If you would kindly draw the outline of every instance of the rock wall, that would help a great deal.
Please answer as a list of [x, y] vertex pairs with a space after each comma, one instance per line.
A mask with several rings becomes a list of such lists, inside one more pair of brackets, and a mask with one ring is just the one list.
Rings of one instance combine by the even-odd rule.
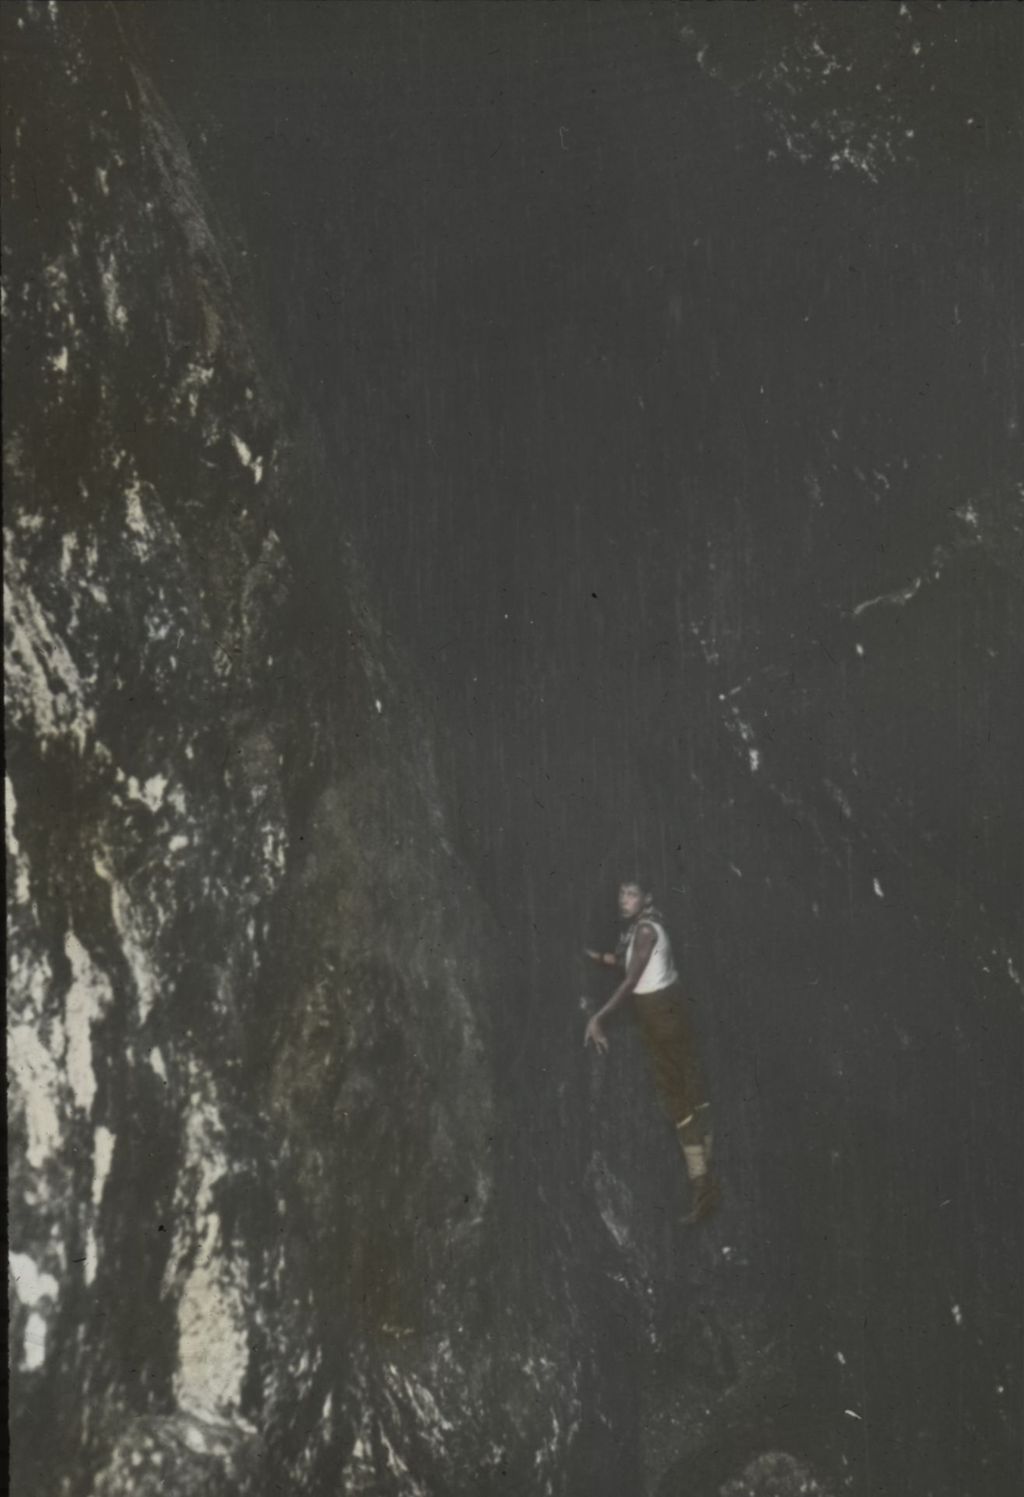
[[[861, 7], [751, 7], [623, 8], [481, 7], [502, 44], [442, 6], [262, 8], [257, 29], [234, 7], [142, 7], [6, 6], [4, 277], [13, 1457], [20, 1492], [624, 1493], [1011, 1492], [1020, 1465], [1020, 793], [1021, 549], [1008, 159], [1020, 134], [995, 83], [981, 128], [972, 65], [990, 86], [999, 36], [974, 50], [951, 8]], [[686, 1187], [634, 1033], [618, 1026], [606, 1059], [582, 1054], [581, 932], [605, 941], [614, 881], [639, 849], [653, 866], [703, 1024], [725, 1205], [700, 1234], [679, 1228]], [[136, 46], [156, 14], [181, 66], [176, 112], [204, 87], [228, 124], [201, 161], [231, 229], [220, 226]], [[284, 44], [293, 132], [262, 133], [266, 87], [239, 83], [245, 65]], [[329, 15], [350, 82], [316, 71]], [[463, 256], [445, 257], [448, 202], [464, 203]], [[562, 89], [558, 47], [581, 63], [572, 97]]]
[[578, 1421], [580, 1368], [556, 1260], [538, 1265], [529, 1293], [511, 1279], [494, 1195], [501, 1176], [488, 1013], [503, 988], [498, 938], [451, 846], [416, 686], [382, 637], [343, 539], [344, 477], [326, 470], [312, 434], [286, 431], [181, 140], [151, 87], [129, 60], [116, 14], [106, 7], [25, 5], [4, 13], [11, 81], [5, 104], [5, 538], [13, 1473], [19, 1492], [463, 1491], [554, 1490]]

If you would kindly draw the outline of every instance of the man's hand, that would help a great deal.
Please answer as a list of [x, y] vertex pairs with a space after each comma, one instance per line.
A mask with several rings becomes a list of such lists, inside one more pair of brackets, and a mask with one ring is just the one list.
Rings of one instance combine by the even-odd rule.
[[604, 953], [587, 948], [584, 951], [584, 955], [596, 963], [601, 965], [614, 967], [618, 964], [614, 954]]
[[586, 1026], [584, 1041], [584, 1047], [591, 1042], [600, 1053], [608, 1050], [608, 1041], [601, 1024], [599, 1015], [593, 1015]]

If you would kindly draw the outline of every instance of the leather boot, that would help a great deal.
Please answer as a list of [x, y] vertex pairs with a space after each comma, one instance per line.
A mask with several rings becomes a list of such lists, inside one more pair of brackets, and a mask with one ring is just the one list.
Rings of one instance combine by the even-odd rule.
[[694, 1225], [708, 1218], [715, 1210], [719, 1203], [719, 1192], [716, 1180], [706, 1171], [691, 1180], [691, 1205], [689, 1211], [684, 1214], [682, 1222], [686, 1225]]
[[693, 1225], [707, 1218], [716, 1208], [719, 1196], [717, 1183], [711, 1175], [708, 1168], [711, 1138], [709, 1133], [702, 1142], [688, 1142], [684, 1124], [677, 1132], [691, 1186], [691, 1206], [683, 1218], [684, 1224]]

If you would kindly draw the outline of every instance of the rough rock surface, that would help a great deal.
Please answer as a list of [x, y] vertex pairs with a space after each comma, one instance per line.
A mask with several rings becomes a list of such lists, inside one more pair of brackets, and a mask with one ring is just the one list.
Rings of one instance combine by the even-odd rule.
[[[1007, 120], [999, 30], [976, 46], [951, 7], [789, 7], [641, 8], [482, 7], [501, 45], [434, 7], [259, 7], [122, 7], [6, 6], [4, 286], [13, 1455], [21, 1493], [560, 1493], [566, 1497], [1008, 1493], [1019, 1475], [1021, 1179], [1019, 684], [1024, 668], [1014, 276], [1020, 204], [1004, 192], [1021, 127]], [[613, 881], [638, 845], [651, 855], [703, 1022], [726, 1203], [706, 1232], [681, 1232], [682, 1175], [628, 1025], [602, 1061], [582, 1056], [578, 932], [601, 939]], [[188, 139], [231, 229], [218, 227], [180, 135], [124, 33], [154, 17], [189, 79], [241, 134]], [[274, 79], [246, 105], [246, 64], [279, 50], [296, 148], [276, 126]], [[450, 258], [437, 203], [465, 205], [472, 253]], [[328, 16], [347, 82], [316, 72]], [[563, 89], [558, 47], [580, 68]]]
[[[19, 1492], [472, 1491], [555, 1488], [578, 1422], [580, 1358], [554, 1258], [536, 1265], [529, 1299], [509, 1281], [494, 1196], [499, 1176], [488, 1011], [502, 983], [494, 931], [445, 835], [445, 813], [414, 691], [375, 626], [335, 523], [344, 486], [318, 466], [313, 443], [290, 444], [249, 339], [181, 141], [151, 89], [129, 63], [114, 16], [102, 7], [27, 5], [4, 15], [13, 73], [5, 104], [6, 596], [12, 1302], [14, 1475]], [[312, 553], [333, 545], [335, 568], [314, 584]]]

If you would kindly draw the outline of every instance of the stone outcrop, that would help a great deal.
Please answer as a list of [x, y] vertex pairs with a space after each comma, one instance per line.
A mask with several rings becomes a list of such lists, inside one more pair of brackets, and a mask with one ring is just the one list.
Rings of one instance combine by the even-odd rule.
[[343, 536], [344, 478], [326, 472], [312, 438], [285, 431], [180, 138], [105, 7], [22, 5], [4, 15], [12, 74], [5, 104], [5, 389], [9, 1030], [14, 1470], [20, 1492], [503, 1491], [525, 1462], [532, 1491], [553, 1490], [579, 1419], [579, 1364], [556, 1261], [538, 1265], [528, 1301], [507, 1282], [494, 1198], [499, 1166], [488, 1008], [502, 984], [497, 936], [445, 834], [445, 808], [414, 686], [377, 628]]

